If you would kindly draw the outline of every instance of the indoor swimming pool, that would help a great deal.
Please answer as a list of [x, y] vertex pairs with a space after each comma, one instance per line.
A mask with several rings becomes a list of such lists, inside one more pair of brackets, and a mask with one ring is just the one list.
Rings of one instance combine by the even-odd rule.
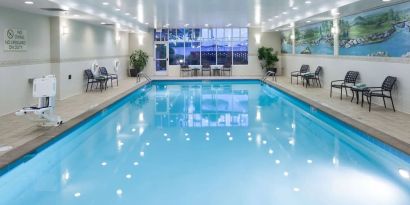
[[406, 205], [410, 204], [410, 157], [350, 127], [304, 103], [268, 85], [256, 80], [206, 81], [154, 81], [115, 103], [38, 150], [15, 163], [11, 169], [0, 172], [0, 205], [133, 205], [137, 204], [150, 205], [166, 204], [171, 205], [254, 205], [258, 204], [309, 205]]

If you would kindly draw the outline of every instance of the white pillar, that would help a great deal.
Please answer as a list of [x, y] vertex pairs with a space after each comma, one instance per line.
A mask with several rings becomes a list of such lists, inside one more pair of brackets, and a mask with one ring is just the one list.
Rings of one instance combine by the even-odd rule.
[[335, 16], [333, 19], [333, 29], [331, 30], [334, 30], [333, 36], [334, 40], [334, 56], [338, 56], [339, 54], [339, 35], [340, 31], [339, 24], [339, 17]]
[[292, 54], [296, 54], [295, 45], [295, 41], [296, 43], [295, 38], [296, 40], [295, 31], [295, 26], [292, 26], [291, 32], [292, 34], [291, 33], [292, 47]]

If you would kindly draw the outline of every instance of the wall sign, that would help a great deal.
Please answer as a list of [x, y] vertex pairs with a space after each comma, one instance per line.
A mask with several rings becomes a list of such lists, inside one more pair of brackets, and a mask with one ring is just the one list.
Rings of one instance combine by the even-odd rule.
[[4, 30], [4, 50], [7, 51], [26, 51], [27, 49], [27, 31], [22, 29], [18, 29], [8, 28]]

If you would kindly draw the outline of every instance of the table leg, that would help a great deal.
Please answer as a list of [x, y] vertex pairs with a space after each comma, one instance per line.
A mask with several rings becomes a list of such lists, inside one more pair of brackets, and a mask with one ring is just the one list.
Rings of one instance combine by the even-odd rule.
[[356, 91], [357, 100], [356, 104], [360, 103], [359, 102], [359, 91]]

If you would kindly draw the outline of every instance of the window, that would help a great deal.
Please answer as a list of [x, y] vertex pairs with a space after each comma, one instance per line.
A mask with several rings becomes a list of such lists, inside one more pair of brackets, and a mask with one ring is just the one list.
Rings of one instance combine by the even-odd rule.
[[[233, 64], [236, 65], [244, 65], [248, 64], [248, 29], [244, 28], [242, 28], [239, 30], [240, 34], [239, 37], [235, 37], [233, 38], [232, 42], [233, 48]], [[238, 34], [235, 32], [239, 32], [236, 30], [234, 31], [234, 36]]]
[[216, 45], [214, 40], [212, 39], [205, 39], [202, 41], [201, 52], [201, 61], [202, 65], [206, 64], [215, 65], [216, 63]]
[[218, 41], [217, 56], [217, 64], [219, 65], [232, 64], [232, 49], [231, 42], [229, 41]]
[[185, 55], [184, 47], [184, 43], [182, 42], [170, 42], [169, 45], [169, 64], [172, 65], [178, 65], [182, 63], [180, 62], [184, 62], [184, 53]]
[[227, 64], [240, 65], [244, 65], [248, 64], [248, 28], [174, 28], [170, 29], [162, 29], [154, 32], [154, 37], [155, 41], [169, 41], [169, 65], [178, 65], [183, 62], [184, 62], [190, 65], [198, 65], [206, 63], [213, 65], [222, 65]]
[[186, 64], [191, 65], [200, 65], [201, 54], [200, 49], [201, 46], [200, 42], [189, 42], [185, 43], [185, 60]]

